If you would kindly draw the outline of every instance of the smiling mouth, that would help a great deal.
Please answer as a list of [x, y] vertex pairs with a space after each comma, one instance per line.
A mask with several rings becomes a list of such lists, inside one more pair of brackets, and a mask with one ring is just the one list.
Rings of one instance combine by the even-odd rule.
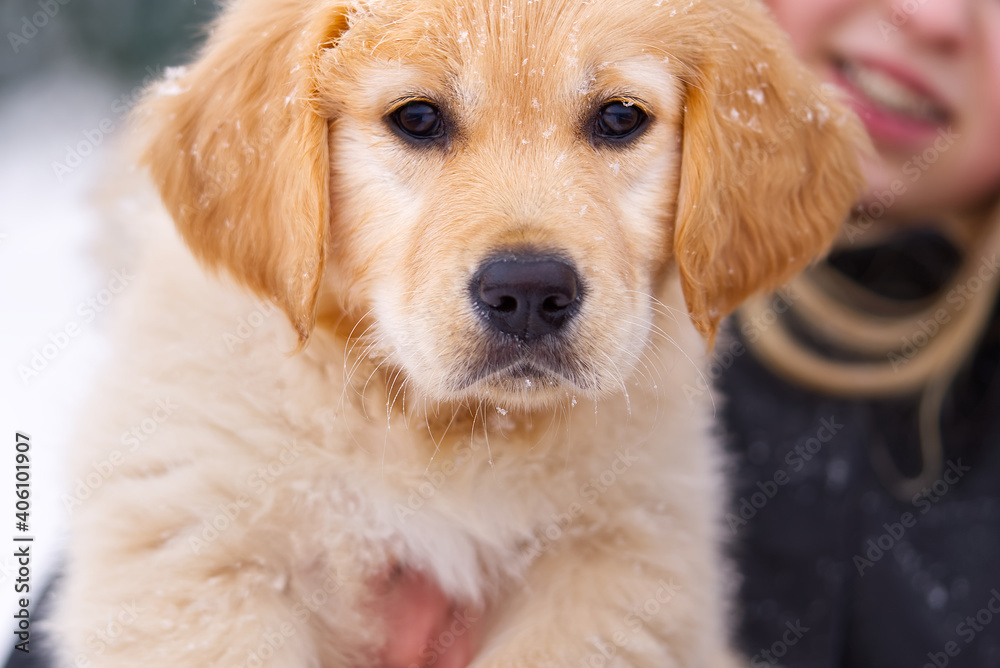
[[866, 102], [881, 111], [912, 122], [938, 126], [948, 122], [949, 114], [939, 101], [883, 70], [860, 63], [841, 59], [835, 62], [835, 68], [854, 91], [864, 97]]

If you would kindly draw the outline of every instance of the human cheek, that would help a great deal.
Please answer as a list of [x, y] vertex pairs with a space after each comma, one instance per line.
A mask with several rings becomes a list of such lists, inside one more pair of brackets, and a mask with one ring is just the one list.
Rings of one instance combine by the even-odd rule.
[[976, 20], [979, 32], [973, 48], [974, 93], [965, 97], [966, 108], [962, 110], [962, 141], [956, 144], [954, 163], [949, 167], [953, 203], [959, 207], [974, 205], [997, 195], [1000, 190], [1000, 153], [995, 148], [1000, 145], [1000, 2], [992, 0], [978, 4], [979, 14]]
[[765, 0], [777, 22], [788, 34], [797, 53], [809, 62], [825, 49], [835, 29], [853, 14], [868, 5], [872, 5], [872, 0], [812, 0], [808, 3], [801, 0]]

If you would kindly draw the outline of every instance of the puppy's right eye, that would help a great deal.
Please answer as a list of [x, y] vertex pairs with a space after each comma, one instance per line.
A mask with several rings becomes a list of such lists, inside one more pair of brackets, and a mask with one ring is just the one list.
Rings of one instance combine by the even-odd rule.
[[398, 130], [412, 138], [420, 140], [433, 140], [444, 136], [444, 125], [441, 112], [438, 108], [429, 102], [421, 100], [416, 100], [404, 104], [392, 113], [390, 117], [392, 123]]

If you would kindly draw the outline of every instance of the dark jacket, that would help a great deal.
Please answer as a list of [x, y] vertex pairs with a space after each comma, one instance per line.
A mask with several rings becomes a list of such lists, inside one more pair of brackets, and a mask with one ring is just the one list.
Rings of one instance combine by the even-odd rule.
[[[775, 376], [748, 352], [735, 358], [716, 384], [725, 401], [721, 410], [732, 467], [733, 497], [726, 523], [742, 580], [738, 596], [739, 639], [753, 666], [779, 665], [806, 668], [983, 668], [1000, 666], [1000, 311], [996, 311], [978, 350], [958, 375], [945, 399], [941, 419], [944, 466], [940, 479], [912, 498], [900, 501], [887, 491], [870, 463], [873, 447], [885, 447], [904, 473], [919, 451], [916, 399], [850, 400], [809, 392]], [[958, 262], [953, 250], [937, 238], [918, 234], [884, 247], [838, 255], [830, 262], [846, 274], [888, 297], [916, 298], [940, 286]]]

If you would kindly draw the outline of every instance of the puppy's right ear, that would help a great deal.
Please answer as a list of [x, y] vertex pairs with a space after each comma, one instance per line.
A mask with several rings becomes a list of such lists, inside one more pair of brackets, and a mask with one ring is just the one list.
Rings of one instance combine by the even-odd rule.
[[324, 250], [329, 211], [328, 119], [321, 114], [316, 101], [316, 70], [319, 58], [347, 26], [346, 1], [246, 0], [233, 3], [219, 20], [201, 58], [185, 74], [154, 86], [138, 113], [149, 139], [143, 157], [181, 234], [197, 258], [211, 268], [221, 268], [262, 297], [272, 300], [285, 311], [303, 343], [309, 338], [324, 262]]

